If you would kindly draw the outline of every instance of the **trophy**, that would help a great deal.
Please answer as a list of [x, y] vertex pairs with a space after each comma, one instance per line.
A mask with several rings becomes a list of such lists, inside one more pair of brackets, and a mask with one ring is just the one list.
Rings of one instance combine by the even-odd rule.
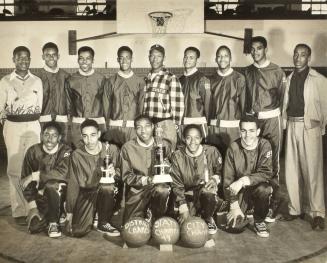
[[101, 167], [102, 175], [101, 179], [100, 180], [100, 184], [114, 184], [115, 182], [115, 178], [114, 180], [115, 173], [110, 173], [110, 167], [113, 166], [112, 160], [110, 155], [109, 152], [109, 144], [107, 141], [105, 144], [106, 152], [106, 154], [104, 159], [103, 162], [103, 166]]
[[166, 156], [166, 148], [163, 144], [162, 136], [163, 130], [161, 126], [157, 125], [155, 132], [155, 137], [156, 145], [157, 145], [155, 149], [155, 163], [154, 167], [155, 173], [153, 179], [153, 183], [155, 184], [172, 182], [172, 179], [169, 173], [170, 169], [170, 165], [168, 163]]

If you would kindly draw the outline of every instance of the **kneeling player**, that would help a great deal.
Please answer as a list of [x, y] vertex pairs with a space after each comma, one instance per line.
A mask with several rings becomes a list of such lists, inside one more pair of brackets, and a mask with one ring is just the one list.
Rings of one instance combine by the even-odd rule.
[[[120, 179], [119, 160], [119, 152], [117, 146], [101, 143], [99, 140], [101, 133], [99, 126], [95, 120], [87, 119], [81, 125], [81, 131], [84, 147], [77, 149], [72, 153], [69, 171], [69, 175], [67, 195], [67, 223], [66, 228], [67, 232], [73, 236], [78, 237], [84, 236], [91, 230], [93, 223], [93, 218], [96, 210], [98, 214], [98, 231], [103, 232], [111, 236], [119, 236], [120, 232], [109, 223], [112, 217], [117, 194], [117, 185]], [[110, 163], [108, 171], [110, 175], [115, 179], [115, 183], [108, 183], [102, 178], [105, 160], [108, 155], [110, 156]]]
[[58, 224], [61, 214], [64, 213], [63, 204], [65, 200], [69, 158], [71, 150], [67, 145], [60, 143], [61, 137], [61, 128], [59, 124], [55, 122], [49, 122], [44, 124], [41, 138], [42, 142], [31, 146], [27, 151], [24, 160], [22, 170], [22, 176], [23, 192], [25, 199], [29, 202], [28, 225], [29, 233], [35, 233], [43, 231], [48, 226], [48, 233], [49, 237], [58, 237], [62, 235]]
[[[126, 185], [126, 195], [124, 217], [124, 223], [133, 217], [140, 217], [144, 218], [148, 215], [147, 211], [150, 211], [153, 216], [152, 220], [157, 219], [165, 214], [168, 208], [168, 201], [170, 193], [170, 187], [167, 183], [153, 184], [153, 177], [155, 173], [155, 153], [157, 145], [153, 137], [154, 125], [151, 119], [148, 116], [142, 115], [135, 119], [134, 123], [137, 137], [124, 144], [121, 150], [122, 164], [122, 174], [123, 180]], [[168, 150], [168, 142], [165, 145]]]
[[225, 196], [230, 202], [230, 209], [226, 219], [232, 228], [238, 228], [239, 219], [243, 218], [247, 210], [254, 209], [254, 229], [259, 237], [269, 237], [269, 233], [266, 225], [264, 221], [269, 211], [269, 204], [272, 193], [272, 188], [269, 183], [273, 175], [272, 170], [272, 152], [270, 143], [266, 139], [258, 137], [260, 130], [256, 118], [252, 116], [244, 116], [240, 122], [241, 138], [232, 143], [228, 149], [226, 154], [224, 168], [224, 184]]
[[[173, 182], [172, 186], [173, 192], [175, 196], [179, 211], [179, 222], [181, 223], [189, 217], [191, 212], [191, 214], [199, 214], [207, 223], [209, 230], [209, 234], [215, 234], [217, 231], [217, 227], [213, 218], [213, 214], [217, 208], [219, 200], [217, 193], [218, 189], [218, 185], [220, 182], [222, 166], [222, 159], [220, 153], [215, 147], [201, 144], [203, 137], [200, 127], [192, 124], [185, 127], [183, 134], [186, 145], [172, 154], [171, 161]], [[193, 202], [193, 207], [191, 202], [188, 202], [188, 194], [194, 195], [191, 199]]]

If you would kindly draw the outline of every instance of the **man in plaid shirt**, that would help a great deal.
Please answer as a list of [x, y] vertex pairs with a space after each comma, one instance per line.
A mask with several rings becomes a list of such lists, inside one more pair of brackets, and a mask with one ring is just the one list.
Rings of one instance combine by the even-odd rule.
[[171, 143], [172, 149], [175, 149], [177, 141], [177, 136], [176, 131], [181, 123], [184, 111], [184, 96], [182, 92], [181, 85], [176, 76], [170, 72], [164, 67], [163, 63], [165, 55], [165, 49], [161, 46], [156, 44], [156, 45], [151, 46], [149, 53], [149, 59], [151, 66], [151, 70], [145, 79], [146, 82], [145, 91], [144, 114], [152, 118], [156, 126], [161, 126], [163, 130], [163, 137]]

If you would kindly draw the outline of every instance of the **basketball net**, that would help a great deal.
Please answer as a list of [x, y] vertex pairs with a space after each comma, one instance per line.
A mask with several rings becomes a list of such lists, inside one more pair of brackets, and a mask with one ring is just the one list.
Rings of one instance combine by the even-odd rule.
[[148, 14], [151, 20], [152, 30], [152, 34], [155, 36], [161, 36], [161, 35], [166, 33], [167, 29], [167, 26], [170, 20], [173, 16], [173, 14], [169, 12], [161, 12], [157, 11], [159, 12], [152, 12]]

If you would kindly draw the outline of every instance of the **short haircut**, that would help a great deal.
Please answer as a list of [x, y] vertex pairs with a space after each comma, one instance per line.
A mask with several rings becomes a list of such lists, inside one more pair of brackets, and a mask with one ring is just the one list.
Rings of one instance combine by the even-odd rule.
[[142, 114], [142, 115], [137, 116], [134, 121], [134, 126], [136, 129], [137, 125], [137, 124], [139, 121], [144, 119], [147, 120], [152, 124], [153, 124], [153, 122], [152, 118], [146, 115]]
[[25, 46], [17, 46], [13, 51], [13, 55], [14, 57], [17, 53], [22, 52], [27, 52], [30, 57], [30, 50]]
[[299, 48], [297, 47], [306, 48], [308, 51], [308, 55], [311, 56], [311, 49], [309, 45], [308, 47], [308, 45], [304, 43], [300, 43], [296, 45], [294, 49], [295, 52], [295, 49]]
[[192, 46], [188, 47], [187, 47], [184, 52], [184, 57], [187, 51], [192, 51], [196, 53], [197, 58], [200, 58], [200, 50], [198, 48]]
[[91, 53], [92, 57], [96, 56], [95, 55], [95, 52], [94, 51], [91, 47], [87, 46], [83, 46], [79, 48], [78, 51], [78, 55], [79, 57], [80, 53], [84, 52], [88, 52]]
[[133, 56], [133, 52], [131, 48], [127, 46], [122, 46], [118, 49], [117, 54], [118, 58], [120, 55], [120, 53], [125, 52], [123, 51], [129, 52], [131, 56]]
[[183, 133], [183, 137], [186, 138], [186, 136], [189, 130], [194, 129], [198, 130], [199, 133], [202, 139], [204, 137], [202, 131], [201, 127], [199, 125], [193, 124], [189, 124], [191, 125], [186, 125], [188, 126], [184, 127]]
[[241, 129], [241, 124], [245, 122], [254, 122], [256, 125], [257, 129], [261, 128], [260, 127], [259, 122], [257, 117], [253, 115], [243, 115], [240, 120], [239, 126]]
[[54, 49], [58, 54], [59, 50], [58, 47], [55, 43], [51, 42], [49, 42], [45, 44], [42, 48], [42, 50], [43, 54], [45, 50], [48, 49]]
[[231, 52], [230, 48], [225, 45], [221, 45], [223, 46], [219, 46], [216, 52], [216, 57], [217, 57], [219, 52], [224, 49], [228, 51], [226, 52], [228, 52], [230, 57], [231, 57]]
[[251, 43], [257, 42], [261, 43], [264, 47], [265, 48], [267, 48], [267, 42], [266, 38], [265, 38], [262, 36], [254, 36], [256, 37], [252, 37]]
[[62, 135], [62, 129], [60, 125], [57, 122], [53, 121], [49, 121], [51, 122], [46, 122], [43, 126], [42, 133], [44, 133], [46, 129], [51, 128], [52, 128], [56, 129], [59, 135]]
[[80, 129], [81, 133], [82, 131], [85, 127], [93, 127], [97, 129], [99, 132], [99, 126], [97, 122], [95, 120], [91, 119], [88, 119], [84, 120], [81, 124]]

